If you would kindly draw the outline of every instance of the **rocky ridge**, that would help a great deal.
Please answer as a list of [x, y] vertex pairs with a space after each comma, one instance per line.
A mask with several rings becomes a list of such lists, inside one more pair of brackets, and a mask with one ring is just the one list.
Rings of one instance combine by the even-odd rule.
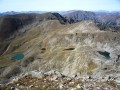
[[119, 28], [120, 24], [119, 26], [120, 22], [120, 13], [118, 12], [95, 12], [87, 11], [73, 10], [74, 11], [69, 11], [63, 14], [63, 16], [71, 18], [75, 20], [75, 21], [86, 20], [93, 20], [97, 22], [95, 23], [99, 23], [104, 26], [104, 25], [110, 27], [114, 27], [118, 26]]

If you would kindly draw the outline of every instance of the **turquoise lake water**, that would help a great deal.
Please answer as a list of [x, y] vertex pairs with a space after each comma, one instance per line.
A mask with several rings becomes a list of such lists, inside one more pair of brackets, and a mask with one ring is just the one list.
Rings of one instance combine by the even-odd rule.
[[12, 60], [22, 60], [24, 58], [24, 54], [22, 53], [17, 53], [19, 54], [15, 54], [12, 58]]

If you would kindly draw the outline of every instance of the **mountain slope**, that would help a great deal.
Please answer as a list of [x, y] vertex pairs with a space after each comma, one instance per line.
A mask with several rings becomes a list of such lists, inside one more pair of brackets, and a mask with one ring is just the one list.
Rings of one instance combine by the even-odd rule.
[[102, 13], [104, 14], [98, 13], [100, 14], [96, 14], [98, 19], [97, 18], [98, 21], [107, 25], [115, 26], [119, 26], [120, 18], [120, 13]]
[[66, 12], [64, 15], [65, 17], [69, 17], [74, 19], [77, 20], [95, 20], [96, 18], [96, 14], [94, 12], [86, 11], [74, 11], [70, 12]]
[[[92, 79], [91, 79], [93, 83], [98, 81], [101, 83], [106, 83], [109, 79], [110, 76], [111, 78], [111, 82], [114, 82], [116, 86], [120, 83], [116, 81], [118, 80], [120, 76], [119, 71], [120, 73], [120, 56], [119, 58], [120, 52], [120, 32], [102, 31], [100, 30], [94, 21], [90, 20], [87, 20], [75, 23], [69, 24], [68, 22], [66, 25], [66, 19], [65, 19], [58, 14], [51, 14], [55, 17], [50, 17], [46, 14], [45, 13], [44, 17], [48, 16], [35, 25], [31, 26], [26, 32], [21, 34], [22, 35], [16, 35], [16, 37], [10, 40], [1, 43], [5, 45], [8, 44], [0, 57], [0, 63], [1, 71], [1, 76], [0, 74], [1, 81], [0, 83], [4, 83], [12, 79], [10, 78], [21, 74], [25, 74], [31, 71], [37, 70], [39, 72], [34, 75], [38, 75], [41, 71], [45, 73], [46, 72], [50, 72], [48, 71], [54, 70], [61, 73], [64, 77], [71, 77], [76, 76], [76, 78], [80, 79], [80, 78], [84, 79], [82, 83], [82, 86], [84, 86], [89, 77], [94, 78]], [[24, 58], [20, 60], [12, 60], [12, 57], [18, 53], [22, 53], [24, 56]], [[109, 86], [114, 89], [119, 90], [115, 88], [118, 88], [107, 84]], [[35, 20], [40, 20], [38, 15], [38, 17], [39, 18]], [[43, 79], [47, 77], [47, 75], [43, 78]], [[25, 79], [26, 81], [26, 76]]]
[[[66, 20], [60, 15], [56, 13], [49, 13], [45, 14], [40, 14], [42, 15], [36, 14], [25, 14], [11, 15], [4, 16], [0, 17], [0, 40], [4, 39], [3, 40], [10, 37], [11, 36], [16, 32], [18, 32], [18, 30], [26, 26], [27, 25], [31, 24], [36, 22], [36, 24], [44, 20], [59, 20], [61, 24], [62, 22], [62, 24], [66, 23]], [[20, 32], [24, 32], [24, 29], [23, 31], [21, 30]]]
[[0, 17], [0, 47], [1, 45], [0, 52], [1, 56], [3, 52], [3, 51], [7, 49], [8, 47], [9, 49], [10, 41], [18, 36], [24, 36], [22, 35], [28, 31], [28, 30], [34, 26], [34, 27], [44, 21], [51, 20], [57, 20], [62, 24], [68, 23], [66, 22], [68, 21], [59, 14], [57, 13], [48, 13], [44, 14], [26, 14], [10, 15]]

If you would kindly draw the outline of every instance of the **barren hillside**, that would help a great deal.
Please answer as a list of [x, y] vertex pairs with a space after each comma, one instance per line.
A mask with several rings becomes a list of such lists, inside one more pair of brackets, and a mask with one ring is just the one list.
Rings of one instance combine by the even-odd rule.
[[[5, 17], [1, 17], [0, 22], [0, 40], [1, 38], [0, 47], [0, 55], [1, 53], [0, 60], [0, 83], [5, 83], [11, 81], [13, 81], [12, 84], [8, 84], [8, 87], [3, 85], [2, 88], [7, 88], [12, 87], [21, 89], [16, 85], [20, 82], [25, 82], [29, 85], [33, 84], [36, 79], [41, 83], [36, 83], [44, 86], [43, 79], [47, 79], [53, 77], [50, 75], [44, 76], [46, 72], [53, 70], [57, 72], [63, 76], [60, 77], [58, 74], [52, 73], [53, 76], [55, 74], [58, 80], [56, 85], [57, 85], [58, 90], [61, 89], [65, 90], [71, 88], [78, 88], [78, 90], [85, 90], [85, 88], [90, 88], [90, 83], [99, 82], [90, 90], [100, 90], [96, 89], [98, 84], [101, 89], [106, 90], [104, 87], [106, 85], [108, 90], [119, 90], [120, 88], [119, 82], [120, 76], [120, 32], [105, 31], [101, 31], [94, 21], [90, 20], [86, 20], [75, 23], [69, 24], [67, 20], [60, 15], [56, 13], [47, 13], [49, 14], [33, 15], [22, 15], [22, 17], [18, 15]], [[74, 78], [73, 82], [79, 79], [82, 81], [76, 84], [71, 87], [67, 84], [66, 85], [62, 82], [63, 87], [60, 87], [61, 83], [60, 79], [67, 78], [72, 79]], [[15, 60], [11, 57], [19, 53], [25, 56], [21, 59]], [[29, 71], [30, 72], [39, 78], [40, 72], [43, 72], [42, 79], [39, 80], [35, 78], [30, 76]], [[13, 79], [15, 76], [20, 77], [25, 79], [20, 79], [14, 83]], [[55, 81], [53, 80], [50, 85], [52, 89]], [[40, 90], [46, 90], [44, 89], [46, 88], [49, 90], [46, 85], [45, 88]], [[29, 84], [29, 79], [33, 80]], [[88, 84], [88, 87], [85, 87], [86, 84]], [[37, 86], [38, 90], [41, 87]], [[23, 76], [28, 73], [26, 77]], [[90, 79], [92, 81], [86, 81]], [[33, 85], [33, 90], [35, 89]], [[27, 86], [23, 88], [25, 89], [27, 87]], [[37, 70], [37, 72], [33, 71]], [[69, 81], [69, 83], [71, 82], [73, 81]]]

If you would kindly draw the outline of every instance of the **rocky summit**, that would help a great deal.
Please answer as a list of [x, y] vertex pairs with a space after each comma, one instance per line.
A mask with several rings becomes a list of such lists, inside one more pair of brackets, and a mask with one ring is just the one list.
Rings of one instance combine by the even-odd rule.
[[[94, 20], [94, 15], [96, 14], [92, 13], [85, 12], [84, 14], [92, 16], [92, 20], [84, 19], [83, 18], [79, 21], [74, 20], [74, 18], [69, 17], [69, 18], [59, 15], [61, 14], [55, 13], [33, 14], [24, 14], [8, 15], [0, 16], [0, 89], [3, 90], [120, 90], [120, 34], [118, 26], [107, 26], [103, 23], [99, 23]], [[80, 14], [84, 16], [86, 15]]]

